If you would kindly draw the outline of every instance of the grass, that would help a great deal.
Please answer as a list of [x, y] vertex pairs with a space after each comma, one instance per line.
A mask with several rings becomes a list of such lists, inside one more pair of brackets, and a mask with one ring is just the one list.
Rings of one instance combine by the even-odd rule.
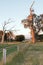
[[[13, 57], [11, 61], [6, 63], [6, 65], [43, 65], [43, 42], [38, 42], [34, 44], [28, 43], [27, 42], [28, 45], [29, 46], [24, 49], [22, 50], [24, 51], [19, 51], [18, 54], [14, 55], [16, 56], [13, 55]], [[7, 52], [7, 56], [9, 56], [9, 53], [12, 57], [11, 53], [15, 53], [13, 52], [16, 51], [16, 45], [12, 44], [14, 45], [11, 46], [12, 47], [8, 49]], [[26, 43], [21, 42], [20, 41], [21, 46], [22, 44], [23, 43], [23, 47], [25, 44]], [[10, 46], [11, 45], [4, 45], [4, 48], [6, 46], [10, 47]], [[0, 48], [3, 48], [3, 44], [2, 46]], [[1, 58], [1, 54], [0, 56]], [[10, 58], [9, 59], [10, 61]]]
[[34, 51], [32, 50], [37, 51], [43, 51], [43, 46], [36, 46], [30, 45], [28, 49], [30, 51]]
[[15, 45], [13, 44], [0, 44], [0, 49], [3, 48], [9, 47]]
[[3, 55], [1, 51], [0, 54], [0, 60], [1, 60]]
[[13, 52], [17, 50], [17, 45], [13, 44], [12, 45], [6, 44], [1, 44], [0, 47], [0, 61], [2, 59], [3, 55], [3, 48], [6, 48], [7, 52], [7, 56], [8, 55]]
[[17, 51], [17, 46], [16, 45], [12, 45], [11, 47], [7, 49], [7, 55], [15, 51]]

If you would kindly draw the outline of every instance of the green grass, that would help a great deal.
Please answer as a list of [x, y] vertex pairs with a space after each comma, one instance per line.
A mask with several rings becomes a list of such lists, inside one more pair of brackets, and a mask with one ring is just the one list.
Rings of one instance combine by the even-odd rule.
[[10, 46], [12, 45], [6, 44], [0, 44], [0, 49], [3, 48]]
[[0, 54], [0, 60], [1, 60], [3, 55], [1, 51]]
[[11, 62], [6, 64], [7, 65], [19, 65], [23, 63], [24, 61], [24, 53], [20, 52], [14, 57], [13, 58]]
[[11, 47], [7, 49], [7, 55], [15, 51], [17, 51], [17, 46], [16, 45], [12, 45]]
[[[10, 62], [7, 62], [6, 65], [43, 65], [43, 42], [38, 42], [35, 44], [30, 44], [32, 43], [28, 44], [28, 48], [27, 46], [23, 51], [19, 51], [18, 54], [15, 55]], [[9, 47], [11, 46], [11, 48], [7, 49], [7, 56], [17, 50], [17, 46], [13, 44], [11, 45], [3, 45], [5, 46], [1, 45], [0, 48]], [[22, 43], [24, 42], [20, 42], [21, 46], [22, 46]], [[2, 54], [1, 52], [0, 57], [1, 59]], [[23, 44], [24, 46], [25, 44], [26, 43]], [[10, 60], [10, 59], [9, 58], [9, 60]]]
[[[39, 44], [28, 44], [30, 45], [26, 48], [24, 48], [26, 49], [22, 51], [24, 52], [20, 52], [15, 56], [13, 57], [12, 61], [6, 64], [7, 65], [43, 65], [43, 44], [41, 45], [42, 44], [37, 45]], [[27, 58], [27, 59], [26, 60], [26, 58]], [[29, 64], [26, 64], [27, 63]]]
[[3, 55], [3, 48], [6, 48], [7, 54], [7, 55], [15, 51], [17, 51], [17, 45], [13, 44], [9, 45], [11, 44], [1, 44], [0, 47], [1, 51], [0, 49], [0, 61], [2, 59]]

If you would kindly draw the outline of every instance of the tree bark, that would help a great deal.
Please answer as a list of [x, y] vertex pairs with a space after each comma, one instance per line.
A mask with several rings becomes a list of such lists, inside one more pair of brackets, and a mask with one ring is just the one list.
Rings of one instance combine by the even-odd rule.
[[31, 28], [31, 32], [32, 38], [32, 42], [35, 43], [35, 33], [33, 28]]

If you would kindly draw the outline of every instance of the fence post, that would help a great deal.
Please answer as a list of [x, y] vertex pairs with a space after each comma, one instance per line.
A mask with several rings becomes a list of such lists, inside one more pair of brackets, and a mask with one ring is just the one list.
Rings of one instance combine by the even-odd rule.
[[17, 47], [17, 52], [19, 52], [19, 44]]
[[6, 65], [6, 49], [4, 47], [3, 52], [3, 64]]

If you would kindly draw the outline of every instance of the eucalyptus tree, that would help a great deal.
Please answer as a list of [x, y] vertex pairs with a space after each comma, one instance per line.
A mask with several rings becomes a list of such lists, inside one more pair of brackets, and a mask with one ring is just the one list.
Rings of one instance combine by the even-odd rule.
[[[22, 22], [24, 26], [24, 28], [27, 28], [28, 26], [35, 34], [39, 34], [37, 33], [42, 29], [43, 31], [43, 19], [39, 14], [39, 16], [35, 14], [33, 14], [33, 16], [31, 17], [33, 17], [31, 21], [29, 20], [31, 19], [26, 19], [22, 20]], [[33, 29], [34, 30], [32, 30], [32, 29]]]

